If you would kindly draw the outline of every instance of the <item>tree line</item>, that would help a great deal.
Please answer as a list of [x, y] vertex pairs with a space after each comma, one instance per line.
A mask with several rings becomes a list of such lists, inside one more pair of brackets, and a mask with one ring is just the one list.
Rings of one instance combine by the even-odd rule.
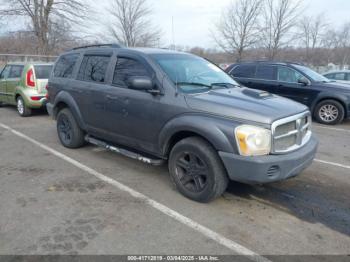
[[[201, 55], [218, 63], [257, 59], [282, 60], [297, 61], [315, 65], [324, 65], [332, 62], [343, 66], [350, 64], [350, 23], [344, 23], [339, 29], [327, 22], [326, 14], [318, 14], [314, 16], [305, 16], [305, 8], [302, 0], [234, 0], [223, 9], [220, 19], [210, 31], [213, 41], [219, 48], [215, 50], [198, 47], [182, 47], [181, 49]], [[32, 53], [44, 55], [53, 55], [74, 46], [94, 43], [100, 41], [117, 42], [129, 47], [141, 46], [150, 47], [160, 47], [162, 40], [162, 31], [152, 20], [153, 10], [146, 0], [110, 0], [110, 5], [103, 11], [103, 17], [108, 17], [108, 23], [102, 23], [103, 34], [95, 34], [92, 38], [89, 32], [84, 33], [91, 25], [100, 21], [94, 20], [96, 3], [89, 5], [85, 0], [0, 0], [0, 22], [3, 28], [12, 28], [13, 24], [22, 19], [26, 22], [26, 27], [21, 30], [3, 35], [0, 39], [0, 53]]]
[[312, 16], [306, 16], [302, 0], [235, 0], [224, 10], [220, 20], [212, 31], [212, 36], [214, 40], [224, 51], [232, 56], [237, 62], [255, 57], [255, 58], [272, 60], [281, 59], [295, 60], [310, 64], [316, 65], [327, 64], [332, 62], [343, 66], [349, 64], [350, 40], [350, 22], [345, 23], [339, 28], [335, 28], [333, 24], [328, 23], [326, 14], [322, 13]]

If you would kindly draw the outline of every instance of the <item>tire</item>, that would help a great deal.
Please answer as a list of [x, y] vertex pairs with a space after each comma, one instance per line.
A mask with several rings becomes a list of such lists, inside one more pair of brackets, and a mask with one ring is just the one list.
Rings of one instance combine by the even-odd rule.
[[77, 122], [73, 115], [69, 109], [65, 108], [60, 111], [59, 112], [57, 116], [57, 130], [59, 139], [63, 146], [72, 149], [76, 149], [82, 147], [85, 143], [83, 130], [79, 127]]
[[32, 114], [32, 110], [28, 107], [25, 104], [25, 102], [21, 96], [18, 96], [16, 100], [17, 102], [17, 110], [18, 114], [22, 117], [27, 117], [31, 115]]
[[178, 142], [173, 148], [170, 154], [168, 165], [171, 178], [178, 191], [186, 197], [192, 200], [203, 203], [207, 203], [215, 199], [223, 194], [227, 188], [229, 180], [225, 169], [215, 149], [207, 142], [205, 140], [198, 137], [190, 137]]
[[315, 109], [314, 116], [317, 121], [322, 124], [329, 125], [335, 125], [340, 123], [344, 120], [345, 114], [345, 110], [341, 103], [337, 101], [333, 100], [324, 100], [317, 105]]

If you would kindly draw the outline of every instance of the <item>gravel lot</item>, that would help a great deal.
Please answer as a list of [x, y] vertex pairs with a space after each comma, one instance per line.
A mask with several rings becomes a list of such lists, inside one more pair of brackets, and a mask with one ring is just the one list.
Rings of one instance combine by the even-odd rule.
[[[219, 255], [240, 254], [251, 251], [261, 255], [345, 255], [350, 253], [350, 121], [335, 127], [327, 127], [314, 124], [313, 130], [320, 142], [317, 158], [313, 165], [298, 177], [288, 181], [262, 186], [249, 186], [231, 182], [228, 190], [223, 197], [209, 204], [199, 204], [183, 198], [174, 188], [169, 179], [166, 166], [156, 167], [147, 165], [92, 146], [87, 146], [78, 150], [69, 150], [62, 147], [57, 138], [55, 123], [43, 111], [30, 118], [20, 118], [13, 107], [2, 107], [0, 113], [0, 255], [25, 254], [213, 254]], [[124, 185], [144, 195], [148, 198], [135, 197], [119, 186]], [[173, 213], [165, 214], [167, 210], [182, 215], [178, 219]], [[160, 203], [164, 206], [157, 209], [154, 203]], [[20, 134], [4, 128], [8, 126]], [[22, 134], [34, 140], [23, 138]], [[204, 227], [199, 229], [196, 223]], [[229, 247], [235, 243], [239, 246]]]

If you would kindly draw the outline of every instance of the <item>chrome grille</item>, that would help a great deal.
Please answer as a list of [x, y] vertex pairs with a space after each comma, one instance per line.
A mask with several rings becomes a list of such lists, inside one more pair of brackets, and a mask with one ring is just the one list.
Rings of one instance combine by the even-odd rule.
[[285, 153], [296, 150], [301, 147], [309, 141], [311, 137], [311, 124], [312, 122], [310, 112], [305, 113], [279, 120], [273, 123], [272, 128], [272, 153]]

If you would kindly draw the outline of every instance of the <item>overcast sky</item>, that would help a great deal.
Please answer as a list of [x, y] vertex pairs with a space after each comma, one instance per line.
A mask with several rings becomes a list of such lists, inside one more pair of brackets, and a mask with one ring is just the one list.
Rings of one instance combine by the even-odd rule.
[[[172, 43], [172, 16], [174, 17], [175, 37], [176, 44], [183, 45], [193, 46], [214, 47], [215, 45], [210, 36], [209, 30], [213, 28], [213, 24], [220, 19], [222, 9], [234, 0], [149, 0], [154, 10], [154, 20], [162, 29], [164, 33], [163, 44], [168, 45]], [[336, 26], [346, 22], [350, 22], [350, 0], [304, 0], [305, 11], [307, 15], [316, 15], [320, 13], [324, 13], [329, 21]]]
[[[154, 23], [158, 25], [163, 30], [162, 45], [167, 46], [172, 45], [172, 17], [174, 17], [174, 36], [176, 45], [191, 46], [199, 46], [207, 48], [217, 47], [210, 36], [210, 30], [214, 28], [214, 24], [219, 20], [223, 10], [230, 2], [236, 0], [148, 0], [150, 5], [154, 10], [153, 19]], [[306, 15], [314, 16], [324, 12], [327, 21], [337, 27], [346, 22], [350, 22], [350, 0], [303, 0], [304, 7]], [[92, 2], [96, 12], [96, 17], [95, 24], [108, 22], [105, 7], [109, 8], [109, 0], [83, 0]], [[7, 30], [14, 30], [23, 28], [23, 24], [17, 18], [16, 23], [8, 23], [9, 28]], [[93, 29], [92, 35], [104, 34], [105, 30], [100, 24], [95, 26], [89, 28]], [[0, 28], [0, 32], [6, 30]], [[99, 5], [96, 7], [96, 2]]]

